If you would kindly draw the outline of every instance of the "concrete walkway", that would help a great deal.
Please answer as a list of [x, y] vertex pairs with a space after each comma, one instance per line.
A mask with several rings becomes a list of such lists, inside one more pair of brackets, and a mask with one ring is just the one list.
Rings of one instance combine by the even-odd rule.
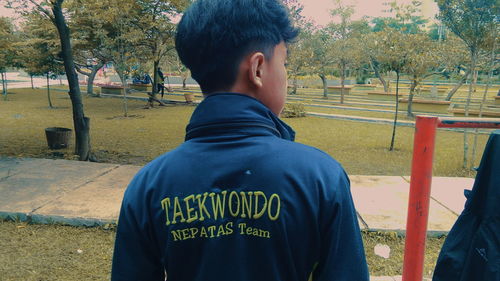
[[[0, 158], [0, 218], [7, 218], [38, 223], [60, 223], [90, 226], [116, 222], [118, 215], [124, 190], [140, 166], [94, 163], [64, 160]], [[351, 190], [358, 213], [361, 229], [404, 232], [406, 225], [406, 220], [409, 185], [409, 178], [400, 176], [367, 176], [351, 175]], [[469, 178], [447, 178], [435, 177], [433, 180], [428, 231], [432, 234], [443, 234], [449, 231], [463, 208], [465, 201], [463, 190], [472, 188], [474, 180]]]

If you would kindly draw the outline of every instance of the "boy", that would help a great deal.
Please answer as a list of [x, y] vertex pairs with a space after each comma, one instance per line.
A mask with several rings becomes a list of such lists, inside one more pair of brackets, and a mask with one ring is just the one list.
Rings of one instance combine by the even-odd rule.
[[187, 127], [186, 141], [176, 149], [157, 158], [139, 172], [129, 186], [124, 196], [118, 225], [111, 280], [188, 280], [275, 281], [338, 280], [361, 281], [368, 280], [368, 273], [357, 219], [349, 188], [349, 181], [340, 164], [319, 150], [293, 142], [294, 131], [277, 117], [284, 107], [287, 85], [286, 68], [287, 44], [296, 37], [297, 31], [291, 25], [286, 10], [278, 0], [197, 0], [187, 10], [179, 24], [176, 37], [176, 46], [180, 59], [189, 69], [205, 95], [204, 101], [196, 108]]

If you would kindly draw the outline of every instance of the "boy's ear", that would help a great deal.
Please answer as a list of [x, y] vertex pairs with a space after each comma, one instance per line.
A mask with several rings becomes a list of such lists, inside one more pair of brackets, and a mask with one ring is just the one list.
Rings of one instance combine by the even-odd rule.
[[264, 67], [263, 66], [265, 61], [265, 57], [263, 53], [261, 52], [256, 52], [250, 56], [249, 61], [248, 61], [250, 65], [248, 74], [250, 83], [257, 88], [261, 88], [263, 86], [263, 82], [262, 80]]

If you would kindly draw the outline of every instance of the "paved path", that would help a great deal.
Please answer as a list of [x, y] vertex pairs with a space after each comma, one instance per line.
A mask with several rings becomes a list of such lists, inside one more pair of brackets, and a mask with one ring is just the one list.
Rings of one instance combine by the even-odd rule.
[[[124, 190], [140, 166], [94, 163], [64, 160], [0, 158], [0, 217], [31, 221], [38, 223], [49, 223], [54, 222], [89, 226], [116, 222]], [[359, 217], [361, 229], [403, 232], [405, 228], [409, 186], [409, 178], [398, 176], [369, 176], [351, 175], [351, 189]], [[429, 223], [429, 234], [443, 234], [449, 231], [463, 208], [465, 201], [462, 189], [472, 189], [473, 179], [465, 178], [446, 178], [434, 177], [433, 181]]]

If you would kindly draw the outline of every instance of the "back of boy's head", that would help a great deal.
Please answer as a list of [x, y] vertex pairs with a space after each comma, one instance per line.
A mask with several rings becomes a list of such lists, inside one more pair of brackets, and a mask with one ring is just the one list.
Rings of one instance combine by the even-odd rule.
[[230, 89], [236, 81], [240, 61], [248, 54], [257, 51], [263, 52], [267, 60], [271, 58], [275, 46], [282, 42], [288, 43], [296, 37], [298, 32], [291, 24], [286, 8], [277, 0], [197, 0], [187, 9], [178, 26], [176, 37], [176, 48], [181, 60], [191, 71], [192, 76], [200, 85], [202, 91], [206, 94]]

